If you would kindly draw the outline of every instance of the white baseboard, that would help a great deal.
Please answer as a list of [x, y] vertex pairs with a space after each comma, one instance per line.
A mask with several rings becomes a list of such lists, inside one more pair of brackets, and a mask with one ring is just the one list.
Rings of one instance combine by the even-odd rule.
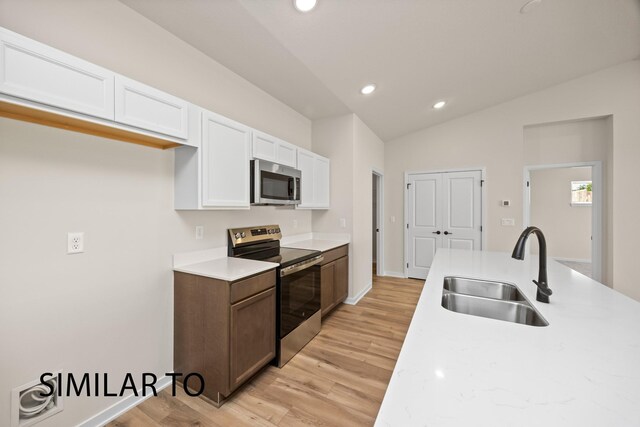
[[372, 288], [372, 283], [370, 282], [363, 290], [359, 292], [356, 296], [348, 298], [344, 301], [345, 304], [354, 305], [358, 303]]
[[399, 278], [406, 278], [406, 277], [403, 272], [385, 271], [384, 274], [385, 272], [384, 276], [394, 277]]
[[552, 257], [554, 260], [559, 261], [571, 262], [582, 263], [590, 263], [592, 262], [591, 259], [577, 259], [558, 257]]
[[[90, 427], [103, 426], [142, 402], [148, 398], [153, 396], [153, 392], [146, 396], [142, 396], [142, 389], [139, 389], [137, 397], [133, 394], [124, 398], [110, 407], [79, 424], [78, 427]], [[155, 386], [158, 393], [159, 392], [171, 384], [171, 378], [168, 376], [164, 376], [157, 381]]]

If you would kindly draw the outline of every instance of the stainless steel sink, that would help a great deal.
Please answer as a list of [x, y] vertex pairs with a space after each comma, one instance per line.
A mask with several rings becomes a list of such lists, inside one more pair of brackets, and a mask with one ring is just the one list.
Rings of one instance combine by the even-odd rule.
[[515, 285], [503, 282], [491, 281], [469, 278], [450, 276], [444, 277], [444, 289], [450, 292], [461, 294], [477, 296], [502, 300], [515, 301], [526, 301], [525, 297]]
[[446, 309], [454, 312], [539, 327], [550, 325], [514, 284], [476, 279], [447, 276], [444, 280], [442, 301], [441, 305]]

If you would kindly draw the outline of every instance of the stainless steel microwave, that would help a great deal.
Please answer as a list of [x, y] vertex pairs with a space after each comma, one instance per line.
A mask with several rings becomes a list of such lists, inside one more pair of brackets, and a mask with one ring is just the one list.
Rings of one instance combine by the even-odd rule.
[[250, 167], [251, 175], [250, 179], [251, 199], [251, 205], [295, 205], [300, 203], [301, 177], [301, 171], [297, 169], [287, 166], [263, 160], [251, 160]]

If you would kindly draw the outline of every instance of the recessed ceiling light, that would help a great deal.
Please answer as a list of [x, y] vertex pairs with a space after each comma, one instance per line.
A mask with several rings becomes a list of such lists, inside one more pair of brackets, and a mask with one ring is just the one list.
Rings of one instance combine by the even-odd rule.
[[361, 89], [361, 93], [365, 95], [367, 95], [373, 93], [376, 89], [376, 85], [374, 84], [367, 84]]
[[433, 105], [433, 108], [436, 109], [440, 109], [444, 107], [446, 103], [445, 101], [439, 101]]
[[531, 11], [532, 10], [542, 2], [542, 0], [529, 0], [521, 7], [520, 12], [521, 14], [525, 14]]
[[316, 5], [317, 4], [317, 0], [294, 0], [294, 5], [297, 10], [301, 12], [308, 12], [312, 10]]

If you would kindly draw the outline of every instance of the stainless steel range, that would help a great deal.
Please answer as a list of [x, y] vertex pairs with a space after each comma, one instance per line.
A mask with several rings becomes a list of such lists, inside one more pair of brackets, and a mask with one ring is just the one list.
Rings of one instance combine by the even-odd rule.
[[280, 264], [276, 272], [277, 317], [276, 321], [277, 351], [275, 363], [281, 368], [320, 331], [321, 325], [320, 271], [317, 265], [324, 260], [320, 251], [280, 247], [281, 232], [278, 225], [229, 229], [228, 256], [239, 257], [272, 262]]

